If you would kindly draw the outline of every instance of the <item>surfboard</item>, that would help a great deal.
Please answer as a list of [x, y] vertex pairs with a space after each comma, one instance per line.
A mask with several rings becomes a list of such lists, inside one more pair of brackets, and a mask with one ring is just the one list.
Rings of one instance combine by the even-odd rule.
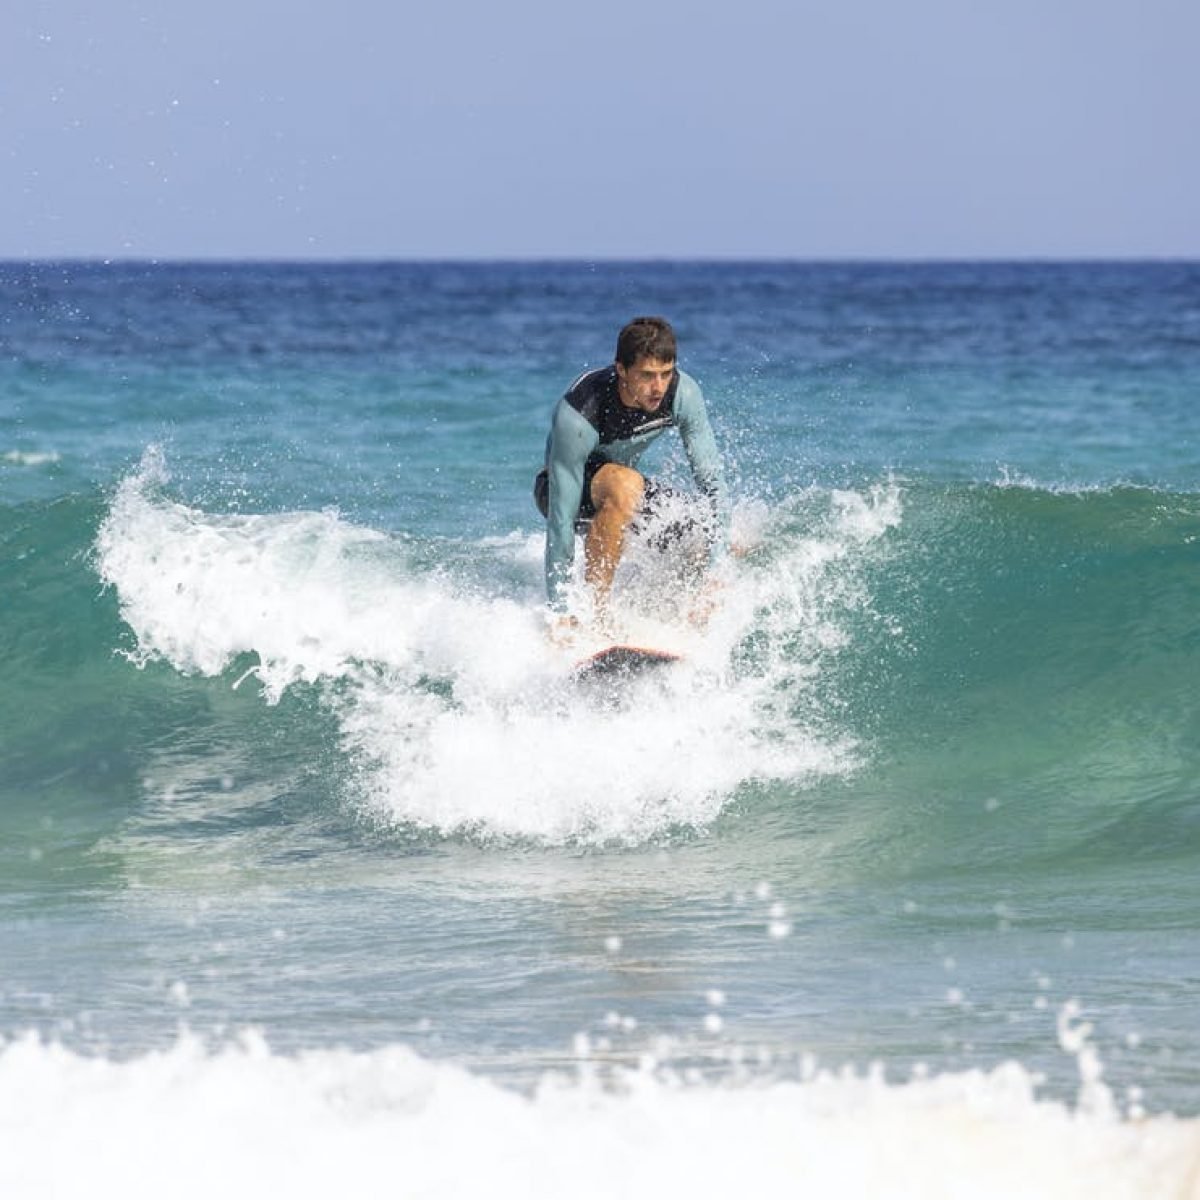
[[616, 644], [607, 647], [579, 661], [574, 667], [573, 674], [577, 680], [632, 677], [682, 660], [681, 656], [673, 652], [625, 644]]

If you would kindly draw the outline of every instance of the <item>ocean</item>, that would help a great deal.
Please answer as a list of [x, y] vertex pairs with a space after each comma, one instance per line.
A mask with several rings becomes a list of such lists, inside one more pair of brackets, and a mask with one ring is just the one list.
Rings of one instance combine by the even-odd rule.
[[[101, 263], [0, 263], [0, 1196], [364, 1194], [404, 1197], [1200, 1197], [1200, 263]], [[611, 362], [618, 327], [646, 312], [673, 320], [683, 367], [701, 383], [732, 485], [734, 554], [718, 568], [715, 611], [703, 627], [681, 620], [689, 584], [671, 555], [634, 542], [613, 594], [622, 629], [685, 655], [681, 664], [620, 684], [582, 687], [544, 618], [543, 527], [530, 495], [554, 403], [579, 371]], [[650, 470], [686, 487], [687, 463], [673, 434], [656, 445]]]

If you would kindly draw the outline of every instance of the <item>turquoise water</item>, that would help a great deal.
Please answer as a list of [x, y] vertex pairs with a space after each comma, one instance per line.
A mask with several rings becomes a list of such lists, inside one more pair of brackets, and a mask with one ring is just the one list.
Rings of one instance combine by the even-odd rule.
[[[234, 1177], [258, 1162], [187, 1097], [271, 1088], [271, 1113], [326, 1150], [346, 1133], [334, 1092], [392, 1143], [418, 1129], [451, 1140], [474, 1103], [518, 1109], [526, 1152], [548, 1163], [607, 1138], [615, 1164], [679, 1183], [701, 1168], [666, 1140], [640, 1139], [650, 1097], [683, 1130], [690, 1112], [744, 1139], [783, 1187], [793, 1140], [807, 1138], [815, 1194], [908, 1194], [960, 1152], [978, 1184], [1037, 1194], [1139, 1195], [1187, 1176], [1200, 1112], [1200, 700], [1200, 268], [1193, 264], [669, 264], [11, 265], [0, 268], [0, 638], [0, 1127], [25, 1129], [32, 1154], [67, 1136], [104, 1108], [118, 1144], [162, 1106], [157, 1073], [167, 1063], [186, 1126]], [[543, 630], [540, 523], [528, 494], [554, 400], [581, 368], [608, 362], [619, 324], [644, 311], [676, 322], [683, 366], [701, 382], [732, 478], [738, 544], [708, 629], [679, 631], [671, 564], [636, 546], [617, 591], [628, 628], [675, 643], [687, 663], [613, 696], [582, 695]], [[541, 1193], [435, 1148], [413, 1151], [426, 1194]], [[277, 1182], [287, 1173], [260, 1111], [249, 1117]], [[876, 1139], [884, 1184], [859, 1177], [861, 1138]], [[17, 1163], [17, 1194], [53, 1194]], [[681, 455], [668, 449], [655, 467], [686, 481]], [[732, 1166], [715, 1144], [702, 1186]], [[591, 1114], [576, 1130], [559, 1104]], [[588, 1184], [610, 1195], [625, 1175]]]

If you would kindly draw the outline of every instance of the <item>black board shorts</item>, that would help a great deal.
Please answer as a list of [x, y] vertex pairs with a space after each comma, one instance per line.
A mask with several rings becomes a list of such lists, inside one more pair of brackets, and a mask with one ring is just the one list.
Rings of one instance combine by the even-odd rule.
[[[653, 543], [664, 546], [688, 536], [699, 528], [708, 526], [709, 522], [696, 513], [694, 502], [683, 493], [646, 477], [641, 504], [633, 523], [634, 530], [647, 523], [667, 501], [678, 509], [680, 500], [684, 500], [694, 515], [682, 519], [676, 518], [663, 527], [654, 531]], [[593, 455], [585, 463], [581, 504], [575, 523], [576, 532], [583, 532], [597, 513], [591, 494], [591, 481], [602, 466], [608, 465], [609, 460]], [[543, 518], [548, 516], [548, 471], [543, 467], [535, 477], [533, 491], [534, 501]]]
[[[585, 524], [595, 516], [596, 510], [591, 494], [591, 484], [597, 472], [610, 461], [592, 454], [585, 463], [580, 508], [576, 518], [576, 529]], [[533, 494], [536, 506], [544, 519], [548, 516], [548, 498], [549, 486], [547, 469], [543, 467], [535, 477]]]

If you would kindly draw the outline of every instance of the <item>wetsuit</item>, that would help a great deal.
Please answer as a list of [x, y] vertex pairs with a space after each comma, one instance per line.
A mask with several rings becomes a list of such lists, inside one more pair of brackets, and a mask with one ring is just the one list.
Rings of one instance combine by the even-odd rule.
[[[710, 535], [710, 558], [716, 559], [726, 546], [729, 504], [725, 478], [701, 390], [694, 379], [677, 369], [660, 407], [651, 413], [625, 406], [619, 398], [617, 368], [613, 365], [580, 375], [557, 404], [546, 446], [546, 464], [535, 484], [535, 498], [547, 521], [545, 568], [548, 597], [552, 607], [560, 611], [566, 608], [565, 588], [571, 577], [577, 521], [595, 515], [590, 493], [591, 478], [608, 461], [634, 468], [648, 446], [665, 430], [675, 426], [680, 432], [694, 478], [709, 508], [706, 526]], [[648, 483], [647, 497], [654, 495]]]

